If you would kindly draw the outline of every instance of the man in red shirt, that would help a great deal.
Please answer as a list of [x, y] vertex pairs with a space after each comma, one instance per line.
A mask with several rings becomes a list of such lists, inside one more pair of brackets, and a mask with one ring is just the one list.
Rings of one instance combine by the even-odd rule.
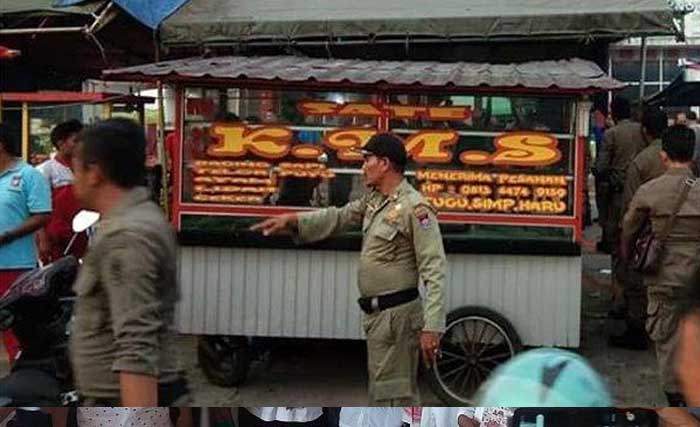
[[[69, 120], [58, 125], [51, 131], [51, 141], [57, 151], [56, 156], [36, 167], [49, 182], [51, 186], [53, 211], [48, 225], [38, 233], [37, 242], [40, 260], [44, 263], [49, 263], [63, 256], [64, 251], [72, 237], [72, 219], [81, 208], [73, 193], [73, 183], [74, 179], [71, 167], [72, 155], [76, 137], [83, 127], [79, 120]], [[86, 236], [82, 234], [76, 238], [69, 254], [80, 257], [84, 254], [87, 242]]]

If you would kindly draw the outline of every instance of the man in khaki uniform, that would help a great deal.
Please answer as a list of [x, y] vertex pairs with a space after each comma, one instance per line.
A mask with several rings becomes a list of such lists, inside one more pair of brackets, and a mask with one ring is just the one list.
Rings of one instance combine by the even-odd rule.
[[680, 192], [686, 184], [691, 186], [687, 199], [678, 212], [675, 222], [668, 235], [657, 273], [643, 277], [648, 290], [648, 317], [646, 327], [650, 337], [655, 344], [663, 388], [672, 407], [683, 402], [675, 360], [678, 346], [680, 308], [688, 287], [700, 281], [700, 185], [696, 185], [689, 167], [692, 159], [694, 135], [686, 126], [673, 126], [665, 132], [662, 141], [661, 157], [667, 169], [665, 174], [642, 185], [633, 197], [623, 222], [623, 247], [627, 249], [647, 217], [651, 220], [653, 232], [658, 236], [671, 215]]
[[145, 136], [141, 127], [127, 119], [110, 119], [85, 130], [73, 156], [74, 190], [77, 198], [85, 207], [101, 213], [101, 221], [75, 284], [76, 301], [71, 336], [71, 355], [77, 388], [84, 406], [174, 406], [184, 403], [187, 396], [187, 387], [176, 362], [178, 351], [172, 328], [177, 297], [176, 246], [174, 234], [158, 206], [151, 201], [147, 189], [141, 186], [145, 177]]
[[[646, 146], [642, 133], [641, 125], [631, 121], [631, 111], [629, 103], [624, 97], [613, 98], [611, 105], [611, 115], [616, 125], [605, 132], [603, 144], [596, 158], [595, 176], [608, 184], [608, 192], [607, 217], [603, 234], [604, 240], [608, 240], [611, 257], [613, 283], [618, 293], [622, 293], [622, 287], [620, 283], [624, 280], [624, 269], [619, 261], [618, 250], [620, 220], [624, 214], [623, 199], [623, 193], [626, 171], [630, 163], [639, 152]], [[622, 304], [616, 299], [616, 311], [623, 309]]]
[[[284, 232], [293, 232], [301, 242], [319, 241], [361, 224], [363, 238], [359, 269], [360, 306], [364, 312], [363, 326], [367, 336], [370, 402], [374, 406], [409, 406], [418, 404], [417, 370], [421, 351], [426, 364], [435, 363], [440, 337], [445, 325], [444, 296], [446, 260], [436, 213], [420, 193], [413, 188], [403, 176], [407, 155], [402, 141], [394, 135], [386, 133], [373, 136], [363, 149], [365, 160], [363, 167], [365, 182], [373, 191], [341, 208], [332, 207], [309, 213], [287, 214], [267, 220], [253, 227], [267, 235]], [[423, 280], [426, 287], [425, 301], [421, 307], [418, 290], [419, 279]]]
[[[623, 213], [627, 210], [633, 196], [641, 185], [661, 175], [666, 171], [660, 156], [661, 148], [661, 135], [667, 127], [667, 118], [664, 112], [658, 109], [648, 109], [643, 112], [642, 125], [644, 139], [652, 142], [634, 158], [627, 169], [623, 194]], [[622, 287], [626, 312], [625, 312], [627, 328], [621, 335], [610, 337], [610, 342], [613, 346], [635, 350], [644, 350], [648, 348], [648, 341], [645, 329], [647, 298], [642, 276], [630, 268], [627, 263], [621, 262], [621, 268], [625, 271], [618, 276]]]
[[609, 181], [611, 195], [608, 210], [607, 232], [614, 246], [618, 234], [619, 222], [624, 213], [622, 199], [626, 172], [629, 165], [636, 155], [642, 151], [646, 145], [643, 137], [641, 125], [631, 121], [631, 111], [629, 103], [625, 98], [615, 98], [611, 105], [611, 113], [616, 125], [605, 132], [602, 148], [596, 159], [596, 173]]

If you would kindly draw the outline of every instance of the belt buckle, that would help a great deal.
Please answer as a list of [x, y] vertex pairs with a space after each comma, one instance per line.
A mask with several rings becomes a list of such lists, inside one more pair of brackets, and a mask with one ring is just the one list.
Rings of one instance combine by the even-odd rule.
[[376, 297], [372, 297], [370, 301], [370, 307], [371, 313], [375, 313], [379, 311], [380, 311], [379, 302], [378, 296], [374, 296]]

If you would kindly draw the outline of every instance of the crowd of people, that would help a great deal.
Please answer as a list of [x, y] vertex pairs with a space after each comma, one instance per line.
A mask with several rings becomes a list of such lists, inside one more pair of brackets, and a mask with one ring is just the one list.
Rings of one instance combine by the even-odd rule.
[[[19, 137], [7, 124], [0, 124], [0, 266], [0, 292], [5, 292], [19, 276], [36, 267], [39, 260], [48, 263], [65, 254], [67, 243], [73, 239], [72, 218], [79, 209], [93, 210], [101, 215], [100, 225], [86, 252], [86, 236], [73, 240], [71, 254], [84, 260], [73, 288], [76, 297], [70, 331], [70, 351], [73, 375], [83, 406], [166, 406], [187, 404], [189, 394], [187, 384], [178, 365], [173, 326], [178, 289], [176, 278], [176, 245], [174, 233], [159, 206], [152, 202], [145, 184], [146, 139], [143, 129], [132, 120], [110, 119], [84, 129], [78, 121], [71, 121], [57, 125], [51, 136], [57, 155], [34, 169], [19, 158]], [[3, 338], [11, 366], [19, 359], [21, 350], [10, 329], [5, 329]]]
[[[604, 234], [598, 249], [611, 249], [613, 281], [621, 296], [611, 314], [625, 319], [626, 328], [622, 334], [610, 336], [610, 345], [635, 350], [645, 350], [653, 342], [659, 365], [659, 375], [670, 406], [685, 405], [681, 382], [697, 369], [697, 362], [679, 358], [680, 338], [682, 337], [685, 351], [694, 346], [697, 339], [680, 333], [695, 326], [691, 319], [682, 323], [682, 305], [698, 297], [691, 295], [700, 284], [700, 184], [695, 186], [700, 168], [700, 131], [695, 113], [679, 116], [670, 127], [667, 115], [659, 109], [645, 109], [641, 116], [641, 123], [633, 121], [629, 102], [623, 98], [614, 98], [611, 104], [611, 126], [604, 134], [594, 169], [600, 225]], [[644, 239], [648, 240], [653, 235], [652, 245], [660, 249], [653, 254], [653, 269], [639, 266], [640, 257], [648, 256], [648, 245], [643, 245]]]
[[[84, 129], [77, 120], [57, 125], [51, 136], [57, 155], [35, 169], [19, 158], [18, 138], [7, 125], [0, 125], [0, 292], [4, 292], [22, 273], [63, 256], [72, 236], [71, 219], [80, 208], [94, 210], [101, 215], [101, 223], [88, 249], [85, 235], [71, 248], [72, 254], [84, 260], [74, 288], [76, 300], [71, 332], [71, 356], [76, 385], [84, 406], [178, 406], [188, 403], [189, 390], [178, 363], [173, 320], [178, 296], [176, 238], [166, 219], [145, 188], [146, 139], [142, 127], [126, 119], [110, 119]], [[700, 185], [696, 185], [700, 139], [694, 115], [687, 115], [687, 122], [667, 127], [664, 112], [646, 109], [639, 124], [631, 120], [630, 103], [619, 97], [611, 105], [613, 126], [605, 132], [595, 168], [602, 205], [601, 225], [611, 244], [615, 284], [620, 286], [627, 331], [611, 338], [612, 345], [645, 350], [649, 338], [654, 343], [663, 385], [670, 406], [700, 405], [700, 337]], [[420, 405], [417, 383], [418, 364], [432, 365], [438, 360], [441, 334], [445, 326], [444, 291], [446, 259], [435, 211], [403, 177], [408, 158], [402, 141], [391, 134], [377, 134], [364, 147], [363, 177], [373, 191], [346, 206], [271, 218], [253, 227], [267, 235], [292, 232], [299, 241], [317, 241], [361, 223], [365, 240], [360, 258], [360, 307], [367, 336], [370, 402], [383, 406]], [[640, 273], [632, 264], [636, 240], [647, 222], [662, 247], [655, 271]], [[501, 383], [500, 399], [511, 389], [528, 398], [527, 390], [550, 389], [550, 385], [519, 380], [517, 371], [499, 370], [508, 380], [487, 382], [492, 388]], [[554, 381], [576, 362], [564, 354], [560, 365], [550, 366], [554, 356], [550, 353], [539, 366], [545, 380]], [[241, 410], [243, 419], [269, 421], [285, 411]], [[12, 364], [22, 352], [9, 329], [2, 338]], [[288, 415], [309, 421], [331, 416], [319, 408], [298, 413], [289, 408]], [[488, 411], [459, 413], [459, 425], [477, 426]], [[340, 411], [338, 422], [372, 413]], [[421, 301], [417, 288], [419, 275], [426, 284], [426, 297]], [[505, 403], [495, 398], [483, 406], [499, 407]], [[601, 401], [591, 405], [605, 405], [607, 393], [600, 391]], [[77, 413], [86, 421], [87, 412]]]

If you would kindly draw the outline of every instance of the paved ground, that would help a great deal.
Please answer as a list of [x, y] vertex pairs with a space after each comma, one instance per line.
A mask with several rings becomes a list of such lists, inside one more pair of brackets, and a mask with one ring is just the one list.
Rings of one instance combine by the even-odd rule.
[[[326, 406], [366, 406], [365, 354], [362, 342], [334, 341], [294, 340], [280, 343], [267, 360], [253, 365], [248, 381], [239, 388], [219, 388], [208, 383], [197, 365], [194, 337], [184, 335], [181, 339], [183, 357], [194, 394], [194, 403], [198, 406], [261, 406], [275, 402], [293, 406], [321, 405]], [[611, 327], [606, 318], [611, 297], [609, 257], [592, 251], [598, 227], [589, 227], [584, 245], [583, 270], [582, 344], [579, 350], [608, 379], [619, 406], [659, 406], [665, 404], [658, 386], [653, 353], [628, 351], [609, 348], [606, 342], [608, 331]], [[426, 387], [422, 386], [423, 403], [427, 406], [439, 406], [440, 402]], [[3, 356], [0, 374], [4, 375], [9, 370]]]

